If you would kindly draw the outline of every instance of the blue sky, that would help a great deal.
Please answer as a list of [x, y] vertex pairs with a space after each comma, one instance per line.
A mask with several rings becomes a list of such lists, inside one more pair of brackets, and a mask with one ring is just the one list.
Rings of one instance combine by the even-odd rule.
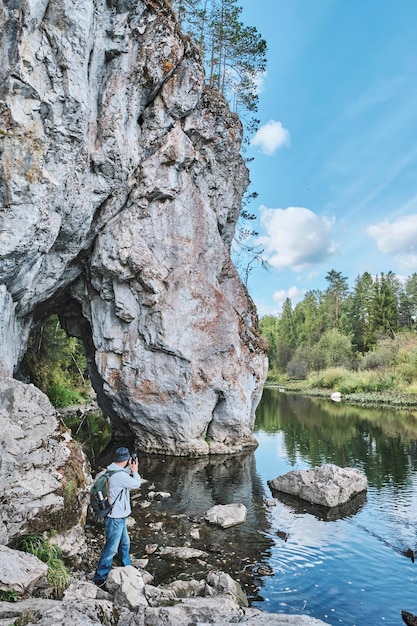
[[417, 271], [417, 0], [241, 0], [243, 22], [257, 28], [268, 44], [268, 70], [262, 81], [258, 117], [262, 124], [246, 155], [255, 158], [250, 165], [251, 189], [260, 195], [249, 208], [257, 215], [255, 227], [270, 267], [269, 272], [257, 267], [250, 275], [248, 287], [261, 315], [280, 312], [283, 300], [288, 296], [295, 305], [309, 289], [325, 289], [328, 285], [325, 277], [330, 268], [342, 272], [352, 285], [356, 276], [366, 271], [374, 275], [391, 270], [401, 277]]

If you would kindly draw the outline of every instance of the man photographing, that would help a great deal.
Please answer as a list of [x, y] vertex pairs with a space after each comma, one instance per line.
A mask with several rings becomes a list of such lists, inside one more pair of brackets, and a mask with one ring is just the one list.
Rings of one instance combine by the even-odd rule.
[[109, 501], [112, 505], [112, 509], [104, 519], [106, 540], [93, 580], [96, 585], [100, 587], [104, 586], [108, 575], [111, 569], [114, 556], [118, 554], [123, 566], [127, 566], [131, 564], [129, 552], [130, 548], [130, 540], [126, 525], [126, 518], [131, 514], [130, 490], [140, 488], [141, 480], [138, 470], [138, 462], [136, 454], [133, 459], [127, 447], [120, 447], [116, 449], [114, 460], [111, 464], [107, 466], [107, 471], [110, 473], [107, 492]]

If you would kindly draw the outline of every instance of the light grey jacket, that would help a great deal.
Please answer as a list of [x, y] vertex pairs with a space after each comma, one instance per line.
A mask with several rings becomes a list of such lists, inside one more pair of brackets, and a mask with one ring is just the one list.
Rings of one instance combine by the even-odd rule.
[[131, 489], [136, 489], [140, 487], [141, 483], [141, 479], [139, 473], [137, 472], [131, 475], [129, 468], [121, 468], [121, 466], [114, 463], [112, 463], [105, 469], [116, 472], [109, 478], [108, 489], [108, 495], [110, 503], [114, 503], [113, 509], [108, 516], [114, 518], [124, 518], [130, 515], [131, 512], [130, 497], [129, 493]]

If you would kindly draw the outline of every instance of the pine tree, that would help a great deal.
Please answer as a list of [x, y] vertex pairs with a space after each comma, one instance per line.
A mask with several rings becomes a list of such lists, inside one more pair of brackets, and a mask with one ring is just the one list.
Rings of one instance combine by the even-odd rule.
[[386, 336], [394, 336], [399, 327], [399, 313], [397, 300], [395, 290], [395, 284], [392, 280], [392, 276], [386, 276], [383, 272], [374, 281], [373, 293], [369, 328], [371, 342], [375, 343], [379, 335]]
[[348, 286], [347, 277], [343, 276], [342, 273], [332, 269], [327, 274], [325, 278], [330, 283], [328, 288], [326, 291], [326, 298], [329, 306], [330, 318], [333, 318], [333, 326], [338, 329], [339, 325], [340, 308], [348, 292]]
[[237, 0], [176, 0], [174, 4], [180, 23], [200, 49], [205, 62], [208, 84], [222, 93], [228, 100], [232, 110], [240, 115], [248, 131], [252, 132], [256, 130], [258, 122], [253, 116], [246, 119], [246, 113], [256, 113], [258, 105], [257, 78], [266, 70], [266, 58], [267, 44], [255, 27], [244, 25], [240, 19], [242, 9], [237, 4]]
[[401, 326], [411, 329], [415, 324], [417, 317], [417, 273], [414, 273], [407, 278], [404, 287], [401, 292], [399, 304], [399, 309]]
[[353, 334], [353, 346], [360, 352], [364, 352], [368, 350], [370, 346], [368, 343], [369, 335], [368, 329], [370, 321], [373, 292], [373, 281], [372, 277], [367, 271], [361, 276], [357, 276], [354, 283], [353, 292], [349, 302], [348, 315]]
[[296, 305], [293, 312], [294, 328], [294, 333], [296, 338], [297, 346], [307, 343], [316, 343], [324, 331], [324, 323], [322, 315], [322, 293], [318, 290], [312, 290], [307, 292], [303, 300]]

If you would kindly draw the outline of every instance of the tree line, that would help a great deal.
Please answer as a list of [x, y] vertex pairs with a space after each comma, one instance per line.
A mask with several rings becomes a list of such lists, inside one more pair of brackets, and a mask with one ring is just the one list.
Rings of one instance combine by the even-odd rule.
[[[307, 292], [302, 300], [293, 307], [290, 298], [285, 299], [280, 316], [267, 315], [260, 320], [261, 331], [267, 342], [271, 369], [286, 374], [292, 378], [305, 379], [309, 372], [339, 366], [354, 369], [361, 367], [378, 367], [378, 357], [388, 362], [395, 342], [399, 346], [400, 337], [415, 335], [417, 312], [417, 272], [402, 281], [393, 272], [383, 273], [373, 277], [367, 272], [357, 276], [351, 290], [346, 276], [332, 268], [325, 276], [329, 286], [324, 290], [312, 290]], [[385, 345], [385, 351], [380, 347]]]

